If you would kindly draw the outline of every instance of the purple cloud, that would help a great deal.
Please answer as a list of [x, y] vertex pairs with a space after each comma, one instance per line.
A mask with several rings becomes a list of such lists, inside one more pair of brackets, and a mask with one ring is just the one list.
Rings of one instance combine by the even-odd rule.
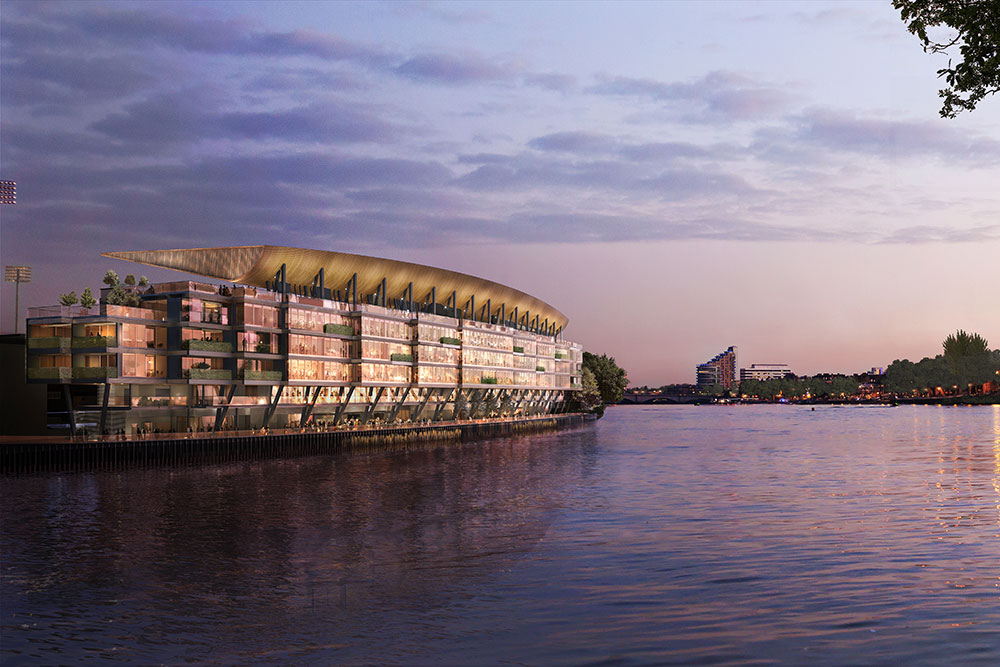
[[499, 65], [474, 56], [460, 57], [443, 54], [427, 54], [416, 56], [407, 60], [395, 68], [395, 72], [407, 78], [453, 85], [509, 80], [516, 69], [510, 65]]

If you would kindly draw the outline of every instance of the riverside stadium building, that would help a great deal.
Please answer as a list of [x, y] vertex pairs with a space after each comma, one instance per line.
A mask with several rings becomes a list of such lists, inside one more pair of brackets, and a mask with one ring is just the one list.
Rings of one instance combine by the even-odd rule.
[[389, 423], [528, 416], [566, 412], [581, 384], [582, 348], [561, 337], [568, 318], [544, 301], [504, 285], [452, 271], [397, 261], [342, 253], [271, 246], [235, 247], [103, 253], [108, 257], [186, 272], [227, 283], [219, 284], [187, 280], [133, 288], [139, 306], [114, 305], [106, 288], [98, 305], [30, 308], [27, 323], [27, 382], [48, 384], [49, 426], [99, 434], [236, 430], [309, 426], [335, 427], [348, 422]]

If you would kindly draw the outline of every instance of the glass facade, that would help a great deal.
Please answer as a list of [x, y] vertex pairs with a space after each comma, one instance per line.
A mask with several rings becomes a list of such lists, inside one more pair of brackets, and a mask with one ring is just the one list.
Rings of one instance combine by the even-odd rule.
[[460, 390], [495, 389], [508, 407], [524, 402], [528, 414], [544, 405], [564, 405], [579, 384], [581, 349], [550, 334], [442, 315], [441, 303], [433, 313], [331, 301], [244, 287], [229, 290], [193, 281], [154, 285], [155, 294], [143, 295], [143, 308], [103, 305], [98, 310], [41, 309], [27, 322], [28, 381], [65, 384], [75, 397], [77, 385], [100, 384], [105, 388], [87, 396], [109, 392], [109, 406], [134, 408], [135, 414], [124, 410], [127, 432], [143, 429], [179, 430], [215, 428], [217, 416], [223, 428], [258, 428], [269, 419], [272, 426], [297, 424], [304, 410], [323, 423], [376, 416], [380, 419], [453, 419]]

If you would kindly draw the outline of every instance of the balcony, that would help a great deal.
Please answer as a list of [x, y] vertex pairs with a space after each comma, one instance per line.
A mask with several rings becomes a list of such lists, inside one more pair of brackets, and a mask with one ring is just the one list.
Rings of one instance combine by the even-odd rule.
[[41, 367], [37, 368], [27, 368], [27, 378], [38, 380], [55, 380], [66, 381], [71, 379], [73, 375], [73, 369], [69, 367]]
[[266, 381], [279, 382], [283, 379], [283, 375], [282, 371], [272, 370], [257, 370], [245, 369], [243, 372], [243, 379], [246, 381]]
[[185, 371], [185, 376], [192, 380], [232, 380], [232, 371], [227, 369], [215, 369], [191, 368]]
[[225, 341], [204, 340], [196, 339], [183, 340], [181, 347], [184, 349], [194, 351], [202, 351], [228, 353], [233, 352], [233, 347], [232, 343]]
[[95, 367], [74, 367], [72, 370], [72, 375], [74, 379], [94, 379], [115, 378], [119, 375], [117, 367], [107, 366], [97, 366]]
[[61, 350], [65, 350], [69, 348], [71, 340], [69, 337], [48, 336], [44, 337], [33, 337], [27, 339], [27, 347], [30, 349], [41, 349], [56, 348]]
[[350, 325], [328, 323], [324, 325], [324, 331], [325, 333], [349, 336], [355, 336], [354, 328]]
[[73, 349], [82, 348], [98, 348], [117, 347], [117, 338], [114, 336], [99, 336], [93, 336], [73, 337], [71, 345]]

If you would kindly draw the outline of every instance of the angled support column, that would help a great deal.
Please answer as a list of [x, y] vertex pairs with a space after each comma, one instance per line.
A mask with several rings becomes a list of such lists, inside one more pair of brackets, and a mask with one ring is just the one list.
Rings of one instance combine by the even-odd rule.
[[368, 423], [375, 411], [385, 391], [385, 386], [380, 386], [375, 398], [369, 405], [367, 405], [362, 417], [362, 423]]
[[432, 421], [436, 422], [440, 420], [440, 416], [444, 408], [448, 403], [452, 393], [458, 390], [448, 390], [448, 394], [442, 393], [440, 396], [440, 400], [436, 406], [433, 415]]
[[515, 390], [517, 397], [517, 401], [512, 405], [511, 412], [511, 416], [515, 415], [517, 411], [520, 407], [525, 398], [531, 390]]
[[71, 436], [76, 436], [76, 424], [75, 413], [73, 409], [72, 400], [68, 383], [61, 385], [67, 412]]
[[99, 424], [99, 435], [105, 435], [106, 419], [110, 394], [111, 384], [107, 380], [104, 384], [104, 391], [102, 401], [102, 406]]
[[224, 406], [221, 406], [216, 409], [216, 418], [212, 432], [215, 433], [221, 426], [224, 421], [237, 387], [238, 385], [234, 384], [230, 386]]
[[426, 389], [426, 393], [411, 418], [412, 421], [417, 421], [422, 413], [425, 407], [429, 400], [434, 394], [438, 390], [434, 388]]
[[387, 419], [388, 423], [395, 420], [401, 408], [409, 396], [410, 392], [413, 387], [412, 384], [402, 390], [401, 396], [394, 406]]
[[334, 416], [334, 427], [340, 424], [343, 416], [353, 394], [355, 387], [352, 385], [337, 407]]
[[263, 420], [262, 428], [267, 428], [272, 417], [275, 412], [281, 397], [285, 385], [281, 383], [273, 399], [269, 404]]
[[306, 402], [303, 407], [300, 417], [300, 426], [305, 426], [314, 408], [321, 390], [321, 387], [317, 386], [312, 388], [313, 392], [312, 399], [309, 401], [309, 388], [306, 389]]

